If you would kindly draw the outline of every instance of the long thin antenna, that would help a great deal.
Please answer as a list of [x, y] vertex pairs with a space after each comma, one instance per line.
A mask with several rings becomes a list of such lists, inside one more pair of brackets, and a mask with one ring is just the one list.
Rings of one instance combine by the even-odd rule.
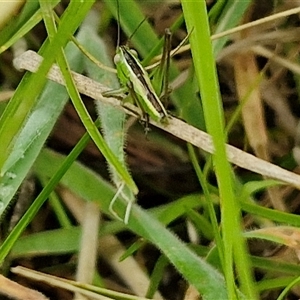
[[146, 16], [138, 25], [129, 37], [128, 39], [130, 40], [134, 35], [140, 28], [143, 24], [148, 18]]
[[116, 0], [117, 6], [117, 17], [118, 21], [117, 19], [118, 24], [117, 37], [117, 49], [120, 45], [120, 9], [119, 0]]
[[[117, 8], [118, 29], [117, 32], [117, 47], [121, 46], [120, 45], [120, 5], [119, 0], [116, 0]], [[143, 19], [136, 28], [133, 32], [129, 37], [128, 39], [129, 41], [141, 26], [147, 19], [147, 17]]]

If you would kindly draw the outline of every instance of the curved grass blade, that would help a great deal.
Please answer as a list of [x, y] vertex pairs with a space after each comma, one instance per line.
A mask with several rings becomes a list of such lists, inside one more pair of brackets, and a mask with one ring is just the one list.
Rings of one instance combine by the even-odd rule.
[[[203, 297], [203, 299], [227, 299], [227, 294], [225, 286], [224, 279], [221, 274], [203, 259], [199, 257], [174, 235], [161, 223], [150, 214], [140, 208], [135, 204], [133, 205], [130, 218], [127, 227], [131, 230], [152, 243], [161, 250], [176, 268], [190, 283], [196, 287]], [[109, 213], [109, 207], [112, 196], [115, 193], [109, 185], [99, 193], [99, 185], [103, 186], [103, 180], [95, 173], [75, 162], [60, 182], [76, 194], [87, 201], [95, 201], [99, 203], [104, 212]], [[55, 172], [54, 166], [59, 166], [63, 156], [44, 150], [42, 154], [38, 159], [35, 166], [35, 170], [40, 173], [51, 175]], [[128, 203], [124, 199], [120, 198], [116, 203], [116, 210], [119, 215], [124, 215]]]
[[[85, 107], [71, 75], [71, 71], [67, 61], [64, 53], [62, 49], [56, 58], [66, 84], [66, 87], [76, 110], [85, 127], [93, 140], [104, 156], [108, 161], [115, 169], [118, 174], [135, 195], [138, 191], [136, 186], [129, 173], [118, 160], [118, 159], [110, 149], [104, 140], [102, 136], [94, 124], [88, 112]], [[41, 6], [49, 36], [55, 37], [56, 33], [55, 21], [54, 20], [55, 18], [53, 13], [51, 7], [42, 1], [41, 2]]]

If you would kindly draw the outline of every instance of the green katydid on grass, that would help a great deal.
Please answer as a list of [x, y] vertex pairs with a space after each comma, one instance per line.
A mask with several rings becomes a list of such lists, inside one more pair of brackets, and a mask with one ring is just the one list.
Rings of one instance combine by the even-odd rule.
[[148, 75], [141, 65], [134, 54], [135, 53], [126, 46], [118, 46], [114, 60], [117, 70], [117, 74], [122, 85], [128, 87], [136, 103], [139, 107], [143, 113], [146, 119], [149, 117], [157, 122], [165, 121], [166, 123], [168, 115], [164, 107], [152, 86], [151, 82]]
[[[149, 118], [157, 122], [163, 122], [167, 123], [168, 114], [164, 106], [157, 95], [152, 85], [148, 74], [144, 69], [138, 59], [135, 51], [124, 45], [120, 45], [120, 27], [118, 24], [118, 31], [116, 55], [115, 54], [114, 60], [117, 70], [117, 75], [123, 87], [127, 87], [134, 101], [142, 111], [143, 117], [146, 124], [145, 128], [147, 133]], [[119, 0], [116, 0], [117, 6], [117, 13], [118, 23], [119, 25], [120, 15]], [[163, 59], [165, 58], [170, 59], [170, 56], [165, 54], [168, 50], [165, 45]], [[166, 72], [164, 80], [166, 80], [169, 63], [167, 63], [165, 68]], [[139, 26], [145, 21], [144, 19], [130, 37], [139, 29]], [[167, 89], [163, 93], [167, 94], [168, 87], [163, 86]], [[171, 35], [168, 30], [169, 36]]]
[[[117, 71], [117, 75], [121, 85], [125, 91], [127, 90], [133, 101], [140, 109], [142, 114], [141, 119], [145, 126], [145, 132], [148, 133], [148, 127], [149, 119], [166, 124], [168, 123], [168, 114], [166, 110], [152, 85], [148, 74], [144, 69], [138, 59], [135, 51], [124, 45], [119, 46], [120, 36], [120, 26], [118, 25], [117, 47], [114, 61]], [[117, 218], [126, 224], [128, 222], [133, 201], [131, 196], [126, 196], [128, 193], [125, 183], [120, 183], [118, 189], [109, 206], [109, 211]], [[168, 29], [165, 39], [166, 40], [162, 60], [160, 76], [162, 89], [164, 89], [162, 97], [166, 98], [168, 95], [168, 80], [167, 76], [169, 64], [170, 40], [171, 34]], [[114, 205], [117, 200], [120, 194], [128, 203], [125, 214], [123, 219], [114, 211]], [[102, 67], [88, 52], [73, 39], [73, 40], [85, 55], [98, 65]], [[120, 90], [113, 90], [104, 93], [103, 96], [109, 97], [120, 94]], [[119, 22], [119, 2], [116, 0], [117, 6], [117, 16]], [[135, 31], [138, 30], [139, 26]]]
[[[137, 54], [127, 46], [119, 45], [120, 39], [120, 27], [118, 24], [118, 34], [116, 54], [114, 60], [117, 70], [117, 75], [122, 86], [128, 88], [130, 94], [134, 101], [141, 110], [143, 115], [143, 120], [145, 123], [145, 130], [147, 134], [149, 118], [157, 122], [168, 123], [168, 115], [166, 110], [156, 93], [151, 83], [148, 73], [146, 72], [137, 58]], [[123, 183], [119, 188], [116, 194], [110, 204], [109, 209], [116, 217], [116, 214], [113, 209], [113, 206], [119, 194], [121, 194], [124, 187]], [[164, 80], [164, 96], [166, 96], [168, 92], [168, 80], [166, 79], [169, 65], [169, 61], [165, 65], [166, 74]], [[132, 202], [133, 201], [128, 201], [128, 203], [124, 219], [124, 223], [128, 223]], [[166, 53], [170, 45], [170, 34], [169, 30], [166, 34], [168, 34], [169, 38], [166, 38], [168, 45], [165, 45], [163, 58], [167, 57], [167, 59], [170, 60], [169, 52], [167, 56]], [[117, 0], [117, 10], [118, 22], [119, 20], [119, 1]]]

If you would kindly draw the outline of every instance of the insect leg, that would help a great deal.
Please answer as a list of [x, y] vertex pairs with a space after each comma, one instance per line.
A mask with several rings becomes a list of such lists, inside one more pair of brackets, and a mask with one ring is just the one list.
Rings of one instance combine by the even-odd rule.
[[146, 136], [147, 134], [150, 130], [149, 125], [149, 117], [148, 113], [145, 112], [141, 106], [138, 99], [138, 96], [134, 90], [134, 89], [131, 82], [130, 82], [126, 85], [128, 85], [128, 89], [130, 94], [133, 99], [133, 100], [140, 109], [142, 112], [141, 124], [143, 125]]
[[[115, 212], [113, 208], [114, 204], [118, 198], [118, 197], [121, 193], [124, 187], [125, 183], [122, 183], [119, 187], [116, 193], [112, 199], [109, 206], [109, 210], [112, 214], [113, 215], [119, 220], [123, 222], [123, 219], [119, 217], [119, 215]], [[127, 214], [127, 208], [126, 211], [125, 218]], [[125, 223], [125, 220], [124, 221]]]

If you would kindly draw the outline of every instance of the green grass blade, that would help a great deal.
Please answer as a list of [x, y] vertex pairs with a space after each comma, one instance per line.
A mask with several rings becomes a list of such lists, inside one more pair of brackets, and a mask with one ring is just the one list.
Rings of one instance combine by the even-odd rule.
[[[36, 77], [31, 74], [27, 73], [24, 77], [22, 81], [2, 116], [0, 121], [1, 127], [0, 131], [1, 141], [1, 146], [7, 151], [1, 151], [0, 154], [2, 160], [0, 184], [1, 189], [0, 200], [1, 198], [0, 216], [4, 212], [16, 191], [28, 172], [42, 147], [48, 137], [68, 98], [64, 88], [51, 82], [36, 101], [36, 97], [41, 93], [41, 89], [47, 78], [40, 76]], [[74, 69], [80, 71], [80, 60], [78, 55], [79, 51], [69, 47], [67, 51]], [[71, 25], [75, 28], [78, 24], [70, 22], [67, 19], [64, 26]], [[46, 53], [52, 49], [47, 43], [44, 49]], [[45, 60], [54, 59], [51, 53]], [[70, 12], [78, 11], [75, 6]], [[67, 35], [61, 43], [67, 42]], [[79, 19], [85, 15], [78, 14]], [[13, 144], [9, 145], [12, 140]]]
[[259, 205], [250, 203], [242, 202], [241, 205], [242, 209], [250, 214], [256, 215], [262, 217], [272, 220], [276, 222], [280, 222], [288, 224], [288, 225], [300, 227], [300, 216], [298, 215], [288, 213], [275, 210], [263, 207]]
[[241, 233], [240, 214], [238, 202], [234, 194], [231, 169], [227, 158], [225, 146], [226, 141], [224, 127], [224, 118], [222, 109], [220, 93], [212, 47], [210, 39], [210, 33], [205, 1], [192, 1], [183, 0], [182, 4], [188, 31], [192, 32], [190, 38], [191, 49], [196, 73], [198, 79], [206, 124], [208, 132], [212, 137], [215, 149], [213, 157], [218, 181], [220, 197], [222, 202], [222, 226], [224, 249], [224, 271], [229, 299], [237, 299], [234, 274], [233, 270], [235, 264], [239, 274], [241, 289], [247, 299], [257, 299], [257, 295], [254, 287], [250, 265], [244, 240]]
[[[71, 152], [66, 159], [62, 164], [58, 170], [52, 177], [51, 179], [45, 187], [26, 212], [21, 219], [13, 229], [5, 240], [0, 247], [0, 262], [1, 264], [11, 249], [22, 233], [34, 217], [48, 197], [53, 190], [78, 156], [85, 147], [89, 141], [89, 135], [85, 134], [76, 146]], [[45, 177], [44, 173], [41, 177]]]
[[161, 255], [158, 259], [155, 264], [155, 266], [151, 274], [150, 286], [149, 287], [146, 296], [148, 298], [153, 298], [155, 294], [159, 287], [159, 284], [163, 277], [165, 267], [169, 264], [168, 260], [167, 259], [164, 255]]
[[22, 257], [46, 255], [52, 255], [72, 253], [79, 251], [81, 228], [79, 227], [71, 227], [67, 228], [63, 228], [41, 232], [22, 237], [17, 240], [12, 249], [9, 255], [10, 258], [13, 259]]
[[[95, 125], [94, 124], [83, 102], [77, 89], [74, 81], [71, 75], [71, 71], [63, 51], [60, 51], [57, 57], [57, 61], [60, 68], [66, 84], [66, 87], [71, 98], [74, 106], [86, 129], [97, 146], [100, 150], [103, 155], [107, 160], [115, 169], [118, 174], [135, 195], [138, 190], [128, 171], [124, 167], [119, 161], [115, 154], [112, 152]], [[41, 2], [41, 6], [48, 33], [49, 36], [53, 36], [53, 39], [56, 35], [56, 31], [54, 17], [51, 7], [42, 1]]]
[[[4, 175], [0, 180], [1, 192], [0, 196], [1, 200], [0, 215], [4, 212], [20, 185], [31, 168], [33, 163], [38, 155], [52, 130], [68, 99], [68, 95], [64, 87], [58, 84], [49, 81], [46, 85], [44, 90], [32, 108], [29, 115], [26, 120], [22, 125], [22, 129], [17, 137], [15, 137], [15, 143], [2, 169], [5, 170]], [[67, 47], [66, 51], [73, 69], [79, 71], [81, 70], [80, 53], [75, 47]], [[23, 88], [19, 89], [18, 93], [22, 93]], [[23, 87], [23, 83], [27, 81], [23, 79], [21, 86]]]
[[[14, 18], [0, 32], [0, 54], [6, 50], [10, 47], [27, 33], [42, 20], [42, 15], [39, 9], [39, 5], [37, 0], [35, 1], [26, 1], [25, 5], [20, 15], [16, 18]], [[59, 0], [53, 0], [50, 5], [53, 7], [59, 3]]]
[[18, 87], [13, 97], [7, 106], [0, 120], [0, 139], [4, 150], [0, 152], [0, 162], [1, 176], [6, 170], [2, 169], [5, 161], [9, 155], [13, 145], [13, 140], [18, 134], [21, 129], [26, 118], [34, 104], [37, 96], [40, 94], [46, 82], [46, 75], [54, 61], [56, 56], [62, 48], [67, 44], [69, 37], [76, 30], [92, 4], [92, 1], [82, 3], [72, 2], [66, 10], [62, 18], [61, 25], [56, 36], [54, 38], [53, 43], [46, 45], [43, 52], [44, 59], [37, 73], [33, 74], [27, 74], [20, 85]]
[[211, 224], [214, 235], [222, 266], [223, 266], [224, 269], [224, 244], [223, 244], [219, 230], [219, 225], [218, 223], [213, 201], [209, 191], [209, 188], [204, 175], [201, 169], [200, 169], [196, 154], [192, 145], [188, 144], [188, 149], [191, 159], [191, 161], [195, 170], [195, 171], [204, 193], [206, 201], [206, 208], [208, 211], [209, 216], [211, 221]]
[[[193, 252], [159, 222], [149, 214], [134, 204], [132, 210], [131, 217], [127, 226], [131, 230], [157, 246], [167, 257], [170, 261], [186, 279], [200, 291], [204, 299], [227, 299], [227, 295], [223, 277], [211, 266]], [[109, 214], [109, 205], [114, 192], [111, 186], [104, 183], [102, 179], [96, 174], [77, 163], [74, 163], [62, 179], [61, 183], [66, 186], [79, 196], [87, 201], [94, 201], [98, 202], [104, 212]], [[41, 172], [50, 176], [55, 172], [55, 167], [60, 165], [61, 157], [45, 150], [36, 162], [35, 169], [41, 176]], [[116, 204], [116, 211], [119, 215], [123, 215], [126, 209], [127, 203], [124, 199], [119, 198]]]
[[[101, 127], [103, 134], [105, 140], [111, 150], [115, 155], [124, 168], [127, 168], [125, 161], [125, 155], [124, 151], [126, 136], [125, 128], [124, 127], [126, 118], [125, 113], [111, 106], [105, 104], [99, 101], [95, 101], [95, 105], [100, 119], [101, 119]], [[80, 43], [97, 59], [107, 66], [113, 67], [112, 64], [111, 59], [107, 53], [107, 50], [103, 41], [99, 37], [95, 31], [94, 26], [95, 21], [92, 17], [84, 23], [79, 32], [77, 38]], [[85, 68], [89, 77], [110, 87], [112, 90], [120, 87], [116, 74], [108, 72], [100, 68], [90, 61], [89, 59], [85, 58]], [[122, 185], [123, 181], [115, 170], [111, 164], [108, 165], [112, 180], [117, 187]], [[128, 188], [128, 197], [129, 201], [134, 202], [135, 198]]]
[[[241, 1], [229, 0], [230, 1], [226, 1], [226, 4], [223, 8], [221, 15], [219, 17], [219, 21], [215, 30], [213, 33], [216, 34], [223, 31], [230, 29], [237, 25], [241, 20], [246, 10], [248, 9], [252, 2], [252, 0], [245, 0]], [[221, 50], [222, 50], [229, 38], [227, 35], [226, 37], [220, 38], [214, 41], [213, 42], [213, 51], [216, 58], [218, 54]]]
[[120, 20], [118, 21], [117, 10], [117, 0], [105, 0], [105, 3], [113, 14], [116, 20], [120, 23], [121, 28], [122, 28], [127, 36], [130, 37], [143, 20], [144, 22], [138, 29], [132, 37], [131, 40], [135, 47], [142, 57], [144, 57], [152, 50], [152, 46], [158, 43], [159, 40], [150, 25], [145, 18], [138, 5], [134, 0], [119, 1], [120, 15]]

